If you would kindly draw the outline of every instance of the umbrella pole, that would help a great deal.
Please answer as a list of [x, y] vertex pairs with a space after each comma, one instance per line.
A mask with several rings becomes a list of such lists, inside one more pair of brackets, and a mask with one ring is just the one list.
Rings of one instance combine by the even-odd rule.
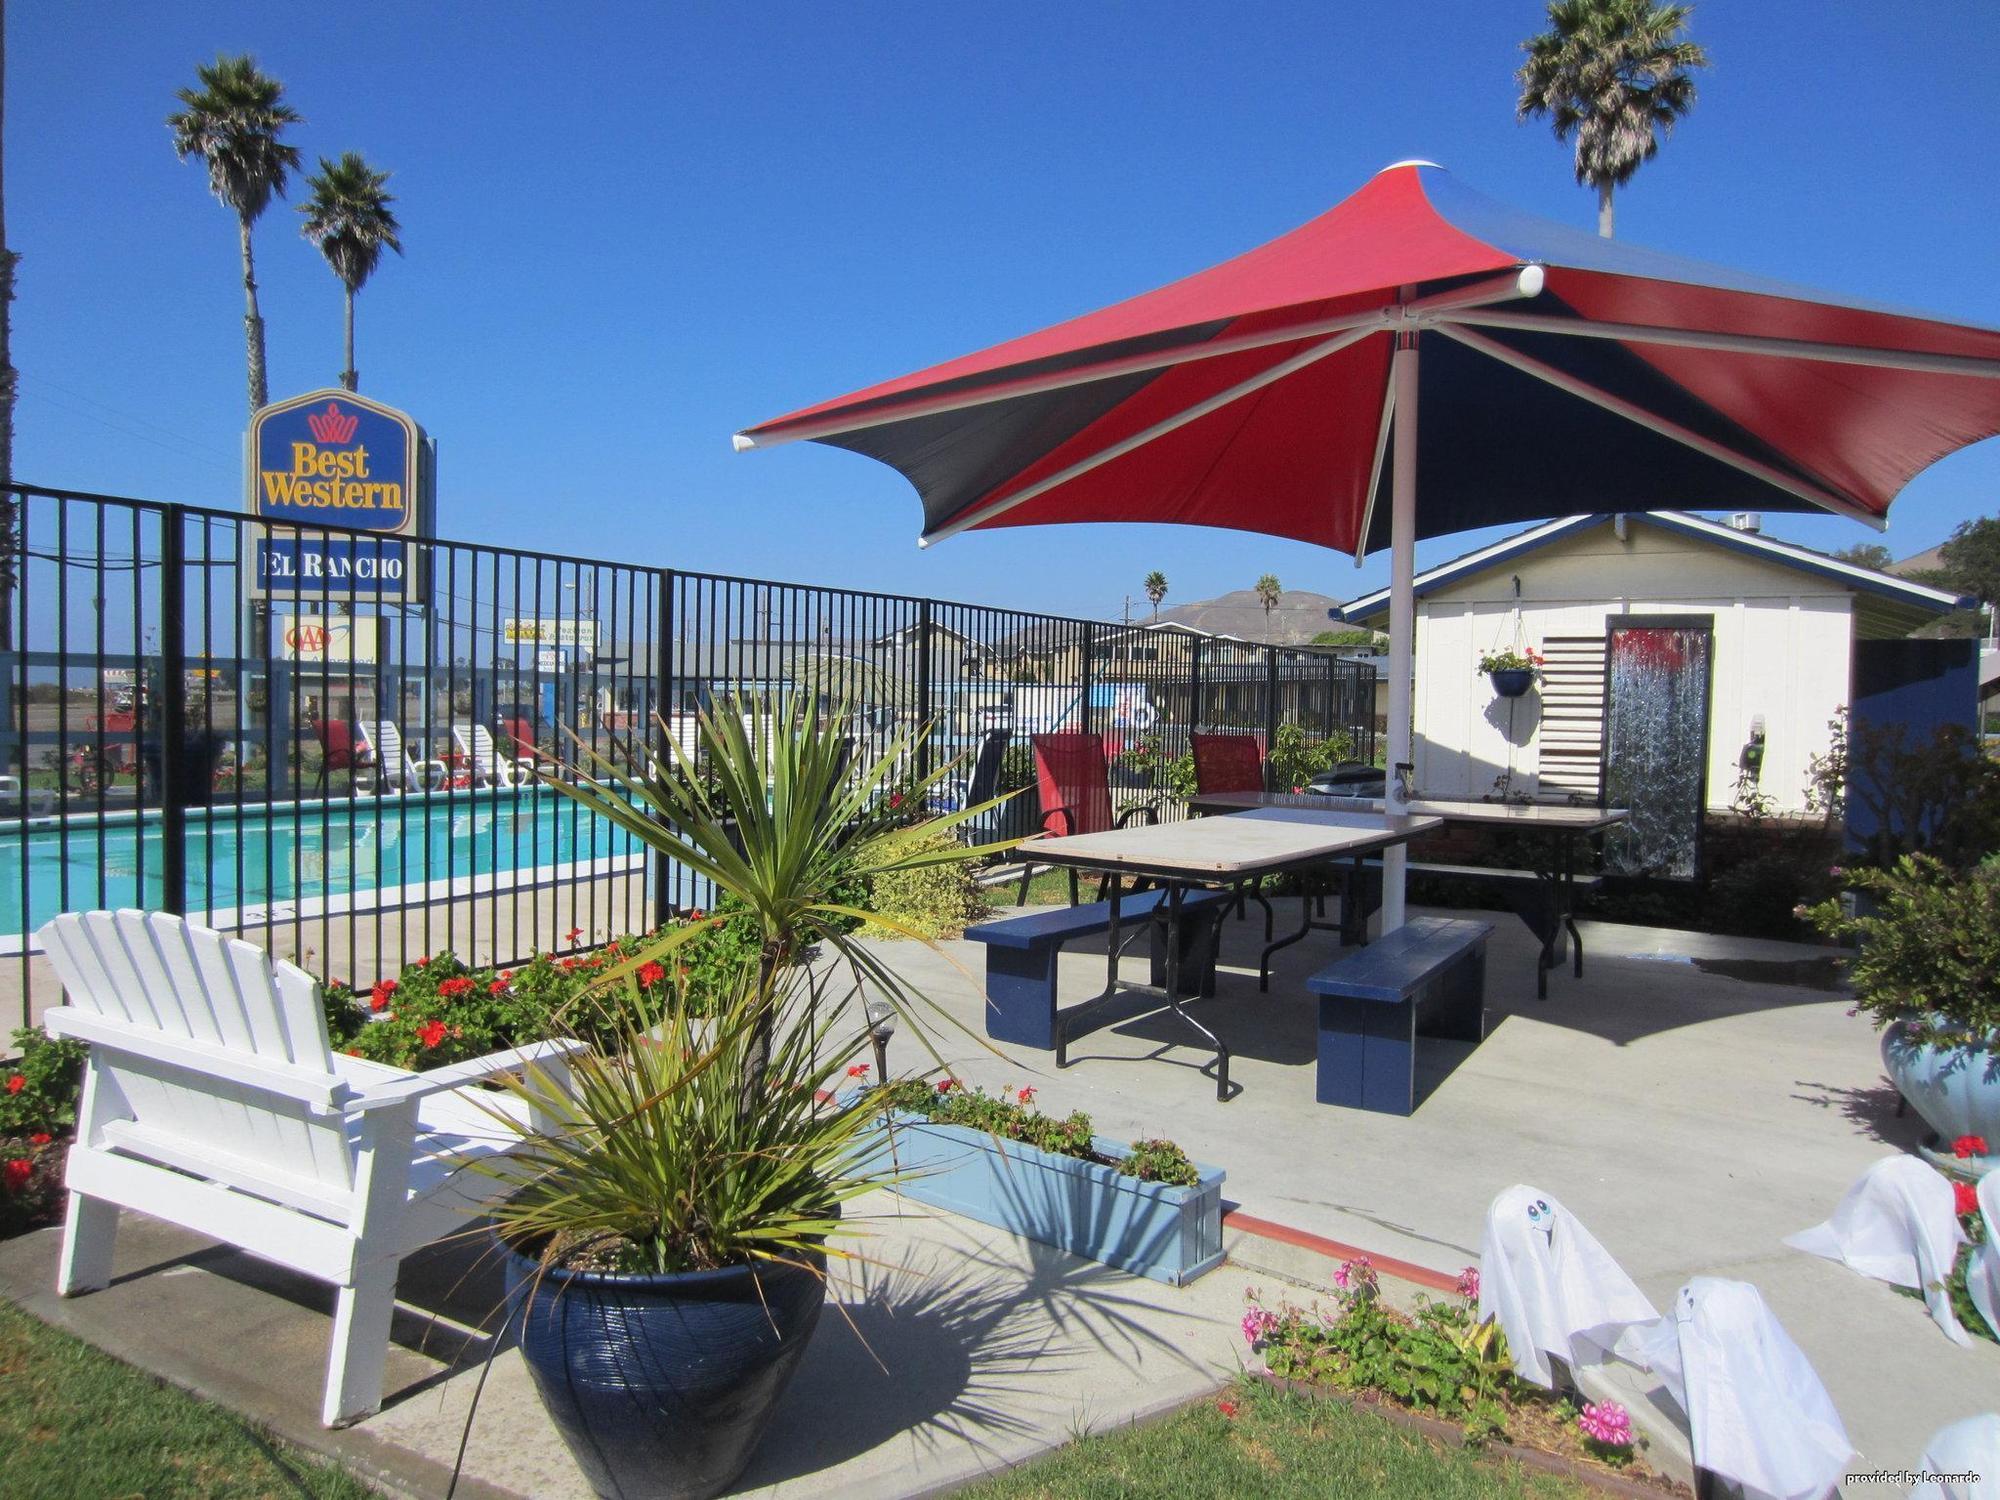
[[[1415, 513], [1417, 488], [1418, 354], [1414, 330], [1402, 333], [1392, 358], [1394, 445], [1391, 528], [1390, 642], [1387, 723], [1388, 747], [1385, 792], [1390, 814], [1407, 813], [1403, 773], [1412, 769], [1412, 735]], [[1384, 850], [1381, 930], [1385, 934], [1404, 925], [1407, 846], [1397, 845]]]

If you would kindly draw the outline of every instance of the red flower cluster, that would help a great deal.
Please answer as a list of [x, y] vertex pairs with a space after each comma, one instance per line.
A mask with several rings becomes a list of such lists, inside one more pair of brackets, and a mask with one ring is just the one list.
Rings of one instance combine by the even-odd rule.
[[29, 1137], [31, 1145], [40, 1147], [49, 1145], [52, 1141], [52, 1135], [46, 1132], [36, 1132]]
[[1988, 1146], [1983, 1136], [1967, 1134], [1957, 1138], [1952, 1144], [1953, 1155], [1961, 1160], [1988, 1154]]
[[663, 983], [666, 978], [666, 971], [663, 965], [656, 961], [649, 961], [640, 966], [637, 972], [638, 981], [642, 987], [649, 988]]
[[492, 980], [487, 987], [489, 995], [499, 995], [505, 992], [508, 987], [507, 977], [503, 975]]
[[958, 1087], [958, 1082], [954, 1077], [946, 1076], [938, 1081], [936, 1085], [936, 1092], [942, 1095], [950, 1093], [954, 1088]]
[[449, 1029], [443, 1021], [432, 1020], [416, 1027], [416, 1034], [421, 1045], [427, 1050], [436, 1048], [447, 1036]]
[[13, 1158], [0, 1165], [0, 1183], [8, 1193], [18, 1193], [27, 1186], [34, 1172], [34, 1164], [31, 1158]]
[[1955, 1212], [1961, 1216], [1977, 1214], [1980, 1208], [1976, 1185], [1961, 1181], [1954, 1181]]
[[1036, 1089], [1031, 1086], [1024, 1086], [1018, 1090], [1017, 1097], [1019, 1103], [1024, 1106], [1031, 1105], [1036, 1095]]
[[448, 999], [455, 999], [470, 994], [475, 988], [475, 981], [468, 977], [461, 976], [441, 981], [438, 987], [438, 992], [441, 997]]
[[857, 1063], [849, 1066], [846, 1070], [846, 1076], [855, 1079], [864, 1079], [870, 1070], [869, 1064], [864, 1063]]
[[399, 988], [395, 980], [378, 980], [372, 987], [370, 993], [370, 1007], [372, 1011], [379, 1012], [387, 1008], [390, 999]]
[[568, 944], [573, 944], [579, 941], [583, 935], [582, 929], [578, 927], [571, 927], [564, 935], [563, 941]]
[[19, 1073], [14, 1073], [7, 1078], [5, 1086], [7, 1093], [11, 1095], [19, 1094], [26, 1086], [25, 1076]]
[[1233, 1419], [1239, 1414], [1239, 1405], [1233, 1401], [1225, 1399], [1221, 1399], [1216, 1402], [1216, 1410], [1227, 1419]]

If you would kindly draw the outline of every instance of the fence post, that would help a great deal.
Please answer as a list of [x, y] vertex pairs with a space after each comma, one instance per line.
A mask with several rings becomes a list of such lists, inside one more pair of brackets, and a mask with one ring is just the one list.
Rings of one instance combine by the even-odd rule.
[[1080, 655], [1079, 676], [1080, 695], [1079, 716], [1081, 732], [1090, 733], [1093, 725], [1092, 694], [1095, 623], [1086, 621], [1083, 626]]
[[[675, 766], [674, 749], [669, 743], [669, 714], [673, 705], [674, 655], [672, 634], [675, 588], [675, 572], [670, 569], [658, 572], [659, 593], [654, 635], [653, 731], [651, 736], [656, 764], [664, 771]], [[665, 856], [654, 853], [653, 926], [665, 925], [672, 915], [673, 899], [672, 880], [669, 862]]]
[[180, 505], [168, 504], [162, 510], [160, 609], [161, 613], [159, 641], [161, 684], [158, 725], [152, 730], [159, 736], [159, 767], [162, 843], [162, 910], [176, 914], [186, 914], [186, 845], [185, 750], [191, 726], [187, 723], [185, 660], [185, 603], [184, 518]]
[[933, 762], [932, 738], [935, 728], [933, 721], [933, 601], [925, 597], [918, 602], [918, 620], [917, 629], [919, 654], [917, 680], [917, 723], [921, 737], [918, 748], [916, 769], [919, 780], [929, 775]]
[[1190, 644], [1189, 693], [1189, 735], [1200, 731], [1202, 722], [1202, 691], [1201, 674], [1203, 643], [1199, 638], [1194, 638]]
[[1265, 647], [1266, 662], [1266, 673], [1264, 715], [1265, 752], [1268, 757], [1275, 747], [1279, 719], [1278, 708], [1278, 689], [1279, 685], [1278, 654], [1275, 647], [1269, 646]]

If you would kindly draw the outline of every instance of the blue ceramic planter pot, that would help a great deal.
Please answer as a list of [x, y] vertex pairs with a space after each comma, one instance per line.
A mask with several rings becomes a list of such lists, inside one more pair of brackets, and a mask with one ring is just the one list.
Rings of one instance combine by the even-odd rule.
[[658, 1276], [549, 1271], [534, 1286], [535, 1262], [505, 1248], [509, 1299], [528, 1298], [520, 1322], [520, 1345], [542, 1400], [592, 1487], [608, 1500], [705, 1500], [724, 1491], [744, 1470], [811, 1337], [825, 1301], [824, 1259]]
[[[2000, 1055], [1989, 1048], [1939, 1046], [1913, 1041], [1906, 1023], [1896, 1022], [1883, 1032], [1881, 1047], [1885, 1068], [1900, 1093], [1935, 1132], [1937, 1139], [1925, 1153], [1941, 1165], [1975, 1173], [2000, 1168]], [[1982, 1136], [1992, 1149], [1988, 1155], [1967, 1161], [1952, 1158], [1951, 1143], [1965, 1135]]]
[[1534, 683], [1535, 673], [1529, 668], [1491, 670], [1489, 675], [1497, 695], [1506, 698], [1517, 698], [1525, 695]]

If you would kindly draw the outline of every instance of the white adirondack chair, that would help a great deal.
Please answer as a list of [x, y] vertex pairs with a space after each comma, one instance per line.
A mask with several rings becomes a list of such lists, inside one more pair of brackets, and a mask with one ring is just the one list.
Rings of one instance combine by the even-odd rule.
[[484, 724], [463, 721], [452, 724], [451, 732], [458, 752], [472, 767], [473, 786], [508, 788], [524, 785], [534, 781], [536, 761], [534, 757], [508, 757], [501, 754], [492, 733]]
[[503, 1182], [466, 1164], [502, 1155], [521, 1138], [495, 1111], [525, 1120], [521, 1103], [505, 1094], [466, 1086], [532, 1062], [560, 1079], [575, 1043], [544, 1043], [418, 1074], [331, 1053], [315, 980], [251, 945], [169, 914], [124, 910], [59, 915], [36, 934], [67, 993], [68, 1004], [43, 1016], [49, 1032], [87, 1043], [89, 1056], [67, 1175], [70, 1193], [56, 1290], [65, 1296], [104, 1288], [110, 1276], [119, 1208], [133, 1209], [238, 1247], [338, 1288], [322, 1420], [334, 1427], [379, 1407], [400, 1262], [412, 1250], [469, 1227], [472, 1216], [506, 1190]]
[[356, 729], [372, 754], [376, 779], [376, 790], [416, 792], [443, 788], [450, 771], [443, 761], [436, 759], [414, 760], [409, 754], [404, 739], [395, 722], [383, 720], [359, 722]]

